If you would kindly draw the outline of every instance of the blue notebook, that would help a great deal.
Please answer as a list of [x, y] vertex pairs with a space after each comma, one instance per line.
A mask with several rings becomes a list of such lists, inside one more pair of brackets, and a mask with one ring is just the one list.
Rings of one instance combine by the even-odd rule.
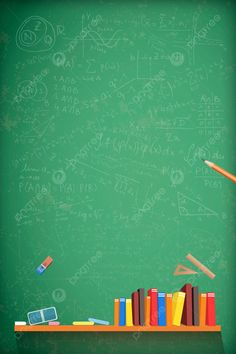
[[126, 322], [126, 299], [124, 298], [120, 298], [120, 306], [119, 321], [119, 325], [121, 326], [125, 326]]
[[166, 302], [165, 293], [163, 293], [159, 292], [157, 296], [158, 296], [158, 325], [161, 326], [166, 326]]

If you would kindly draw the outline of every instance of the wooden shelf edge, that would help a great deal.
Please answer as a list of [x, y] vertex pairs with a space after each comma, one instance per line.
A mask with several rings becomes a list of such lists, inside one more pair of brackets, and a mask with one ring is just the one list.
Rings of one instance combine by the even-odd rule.
[[99, 325], [87, 326], [65, 325], [54, 326], [44, 325], [35, 325], [33, 326], [28, 325], [24, 326], [14, 326], [14, 331], [17, 332], [221, 332], [221, 325], [211, 326], [160, 326], [129, 326], [131, 327], [125, 326], [113, 326], [111, 325], [107, 326]]

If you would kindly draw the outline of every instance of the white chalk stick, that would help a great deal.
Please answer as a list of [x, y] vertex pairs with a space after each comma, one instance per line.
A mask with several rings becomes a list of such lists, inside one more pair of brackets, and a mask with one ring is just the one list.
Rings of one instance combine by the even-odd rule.
[[15, 321], [15, 325], [21, 326], [26, 325], [26, 322], [24, 321]]

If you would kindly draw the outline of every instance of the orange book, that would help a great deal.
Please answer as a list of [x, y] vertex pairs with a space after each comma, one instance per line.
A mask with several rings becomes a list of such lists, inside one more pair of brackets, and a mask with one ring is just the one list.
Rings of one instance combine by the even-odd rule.
[[119, 299], [114, 299], [114, 324], [115, 326], [119, 326]]
[[172, 294], [166, 294], [166, 325], [168, 326], [172, 326]]
[[199, 294], [199, 322], [200, 326], [205, 326], [206, 324], [206, 294]]
[[145, 324], [146, 326], [150, 326], [150, 296], [146, 296], [145, 299]]

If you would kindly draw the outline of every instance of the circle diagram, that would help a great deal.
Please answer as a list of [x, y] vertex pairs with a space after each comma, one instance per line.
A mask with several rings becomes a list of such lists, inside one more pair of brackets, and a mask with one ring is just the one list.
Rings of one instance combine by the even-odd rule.
[[52, 25], [49, 21], [44, 18], [40, 16], [31, 16], [25, 20], [18, 29], [16, 35], [16, 44], [18, 48], [24, 51], [29, 52], [42, 52], [50, 50], [54, 46], [55, 40], [55, 31]]
[[52, 179], [55, 184], [60, 185], [64, 183], [66, 179], [66, 175], [64, 171], [62, 170], [56, 170], [58, 171], [54, 171], [53, 174]]
[[183, 53], [179, 52], [175, 51], [177, 52], [173, 52], [170, 57], [170, 61], [173, 66], [181, 66], [184, 62], [184, 57]]
[[36, 94], [36, 85], [32, 82], [34, 81], [29, 80], [25, 80], [18, 84], [17, 90], [18, 96], [25, 99], [29, 99], [33, 98]]
[[183, 183], [184, 179], [184, 175], [182, 171], [178, 169], [176, 170], [172, 170], [171, 173], [170, 177], [172, 185], [172, 186], [181, 185], [179, 184]]
[[65, 290], [61, 288], [56, 288], [58, 289], [53, 290], [52, 295], [53, 300], [58, 303], [59, 303], [63, 302], [66, 298], [66, 294]]
[[59, 66], [63, 66], [65, 62], [66, 58], [65, 59], [65, 54], [62, 52], [58, 52], [54, 53], [52, 58], [53, 64], [59, 67]]

